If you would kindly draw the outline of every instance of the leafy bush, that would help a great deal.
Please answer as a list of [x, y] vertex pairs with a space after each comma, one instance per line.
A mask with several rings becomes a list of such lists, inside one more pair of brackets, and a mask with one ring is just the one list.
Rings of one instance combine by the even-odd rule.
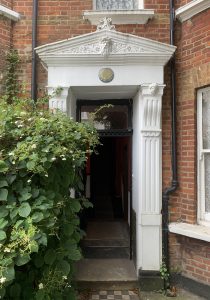
[[[1, 98], [0, 103], [0, 293], [1, 299], [58, 299], [74, 299], [72, 283], [73, 263], [81, 258], [81, 253], [78, 245], [83, 233], [79, 226], [79, 219], [78, 214], [82, 209], [92, 205], [81, 196], [83, 188], [81, 173], [86, 161], [87, 153], [91, 153], [98, 142], [96, 131], [89, 125], [74, 122], [70, 118], [59, 112], [55, 114], [39, 109], [30, 101], [17, 101], [10, 106]], [[70, 197], [70, 190], [76, 190], [80, 198]]]

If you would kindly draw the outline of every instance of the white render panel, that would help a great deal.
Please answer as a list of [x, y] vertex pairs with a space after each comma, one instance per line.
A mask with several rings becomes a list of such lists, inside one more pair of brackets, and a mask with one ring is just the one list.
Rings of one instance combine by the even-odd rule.
[[100, 70], [102, 66], [91, 66], [83, 67], [85, 66], [71, 67], [48, 67], [48, 86], [55, 86], [53, 87], [62, 86], [69, 86], [73, 87], [82, 86], [100, 86], [104, 87], [117, 86], [123, 85], [122, 86], [136, 85], [139, 86], [140, 84], [147, 83], [151, 82], [151, 73], [153, 81], [160, 84], [163, 82], [163, 66], [145, 66], [147, 65], [139, 66], [112, 66], [104, 64], [102, 68], [111, 68], [114, 73], [114, 79], [109, 83], [105, 83], [101, 82], [98, 76]]

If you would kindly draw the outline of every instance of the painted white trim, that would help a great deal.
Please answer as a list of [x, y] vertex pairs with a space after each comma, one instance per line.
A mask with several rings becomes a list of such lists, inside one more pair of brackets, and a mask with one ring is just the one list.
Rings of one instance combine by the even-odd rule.
[[172, 233], [178, 234], [196, 239], [202, 240], [205, 241], [210, 242], [210, 227], [199, 225], [195, 224], [195, 225], [184, 223], [173, 223], [169, 224], [169, 231]]
[[96, 25], [99, 23], [100, 19], [102, 19], [105, 17], [112, 18], [113, 23], [116, 24], [146, 24], [150, 18], [151, 19], [154, 15], [154, 10], [150, 9], [140, 9], [138, 10], [120, 10], [106, 11], [108, 10], [100, 11], [95, 10], [91, 11], [85, 11], [83, 15], [83, 16], [85, 20], [89, 20], [92, 25]]
[[210, 1], [208, 0], [194, 0], [177, 9], [175, 12], [176, 17], [182, 22], [183, 22], [189, 19], [199, 13], [209, 8], [210, 8]]
[[14, 21], [18, 21], [20, 18], [21, 17], [20, 14], [10, 9], [5, 7], [5, 6], [0, 5], [0, 15], [2, 15]]
[[206, 87], [208, 88], [202, 88], [197, 91], [197, 171], [198, 169], [197, 176], [198, 189], [197, 192], [197, 200], [198, 210], [197, 217], [199, 224], [208, 224], [210, 227], [210, 214], [205, 212], [205, 161], [204, 159], [205, 153], [210, 153], [210, 149], [204, 149], [203, 146], [203, 136], [202, 119], [202, 115], [203, 93], [206, 92], [210, 92], [210, 87]]

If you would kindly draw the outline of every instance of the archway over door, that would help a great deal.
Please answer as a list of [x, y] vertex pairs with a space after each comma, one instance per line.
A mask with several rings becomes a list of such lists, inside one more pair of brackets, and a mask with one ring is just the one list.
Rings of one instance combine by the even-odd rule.
[[94, 100], [111, 99], [133, 99], [133, 116], [132, 175], [133, 204], [132, 210], [135, 217], [136, 245], [136, 269], [151, 271], [159, 270], [162, 257], [161, 214], [162, 174], [162, 163], [161, 110], [162, 96], [164, 87], [163, 76], [164, 66], [175, 52], [175, 47], [147, 39], [115, 31], [114, 27], [108, 20], [101, 26], [95, 32], [58, 42], [38, 47], [36, 51], [48, 71], [48, 90], [50, 95], [58, 87], [62, 87], [62, 94], [52, 96], [49, 104], [51, 109], [60, 109], [74, 118], [76, 114], [76, 99]]

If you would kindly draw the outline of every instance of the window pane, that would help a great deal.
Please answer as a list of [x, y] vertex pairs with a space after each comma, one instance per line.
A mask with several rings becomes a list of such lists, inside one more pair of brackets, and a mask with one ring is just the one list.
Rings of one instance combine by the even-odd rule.
[[206, 149], [210, 149], [210, 91], [208, 91], [203, 93], [202, 110], [202, 118], [203, 136], [203, 148]]
[[130, 10], [134, 9], [134, 4], [135, 0], [96, 0], [96, 9], [99, 10]]
[[90, 121], [93, 117], [94, 115], [94, 125], [96, 129], [101, 130], [123, 129], [128, 129], [128, 106], [126, 105], [111, 105], [107, 106], [87, 105], [83, 105], [85, 106], [81, 106], [81, 121], [84, 122]]
[[209, 154], [205, 154], [205, 211], [208, 213], [210, 213], [210, 154], [208, 153]]

